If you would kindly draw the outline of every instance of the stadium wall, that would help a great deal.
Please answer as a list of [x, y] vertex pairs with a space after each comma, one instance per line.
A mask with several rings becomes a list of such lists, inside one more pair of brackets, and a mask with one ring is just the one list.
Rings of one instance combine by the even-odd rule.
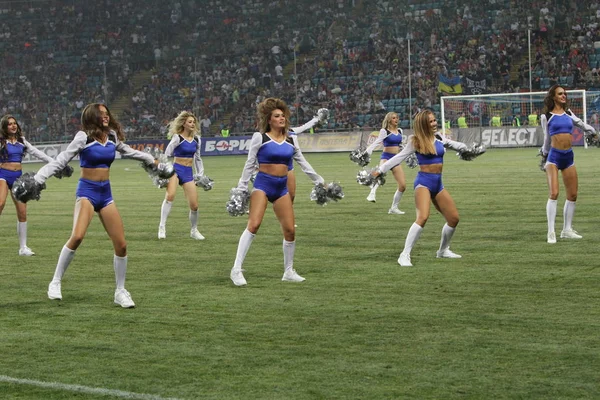
[[[489, 148], [538, 147], [543, 145], [544, 135], [541, 127], [522, 126], [524, 127], [486, 127], [455, 129], [447, 131], [452, 139], [468, 144], [476, 142], [482, 143]], [[377, 138], [379, 131], [361, 131], [357, 132], [331, 133], [307, 135], [298, 135], [298, 140], [303, 153], [320, 152], [349, 152], [359, 147], [365, 148]], [[234, 136], [227, 138], [203, 138], [201, 156], [215, 156], [247, 154], [252, 136]], [[143, 151], [150, 147], [165, 150], [169, 142], [167, 139], [129, 140], [128, 145], [137, 150]], [[53, 158], [66, 149], [69, 143], [37, 145], [37, 148]], [[578, 146], [583, 146], [584, 142], [583, 132], [577, 128], [574, 128], [573, 137], [573, 145]], [[26, 154], [22, 163], [39, 162], [38, 159]], [[405, 137], [412, 135], [412, 130], [403, 130]], [[121, 155], [117, 153], [117, 159]]]

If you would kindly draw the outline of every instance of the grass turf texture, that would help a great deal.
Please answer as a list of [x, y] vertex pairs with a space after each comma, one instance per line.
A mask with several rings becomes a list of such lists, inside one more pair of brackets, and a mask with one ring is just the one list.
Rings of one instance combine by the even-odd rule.
[[[416, 171], [405, 169], [408, 186], [400, 207], [407, 215], [387, 215], [395, 188], [392, 175], [378, 191], [376, 204], [366, 202], [368, 189], [354, 182], [359, 167], [349, 161], [347, 153], [306, 155], [326, 181], [340, 181], [346, 196], [341, 202], [321, 207], [308, 200], [312, 184], [296, 166], [298, 186], [295, 208], [298, 226], [295, 267], [308, 281], [298, 284], [282, 282], [282, 235], [270, 205], [244, 265], [249, 286], [236, 289], [228, 278], [246, 217], [232, 218], [224, 211], [230, 188], [236, 185], [246, 157], [208, 157], [204, 159], [207, 174], [216, 181], [213, 191], [199, 191], [199, 229], [206, 241], [190, 239], [187, 202], [179, 188], [167, 226], [167, 239], [159, 241], [156, 235], [164, 191], [156, 188], [135, 161], [115, 161], [111, 173], [112, 192], [124, 221], [128, 243], [129, 265], [126, 285], [138, 307], [129, 311], [113, 306], [114, 279], [111, 243], [96, 216], [63, 281], [63, 301], [49, 301], [45, 295], [60, 251], [71, 231], [77, 171], [72, 179], [50, 179], [40, 201], [28, 203], [29, 245], [38, 255], [19, 258], [14, 207], [9, 199], [0, 221], [2, 263], [0, 269], [0, 374], [11, 377], [181, 398], [247, 399], [251, 398], [296, 399], [343, 398], [578, 399], [599, 397], [600, 346], [599, 267], [596, 235], [598, 224], [598, 150], [576, 149], [576, 156], [580, 187], [574, 226], [585, 238], [546, 244], [546, 178], [537, 166], [536, 149], [492, 150], [471, 163], [458, 160], [452, 152], [447, 155], [443, 182], [456, 201], [462, 219], [450, 247], [464, 257], [459, 260], [435, 259], [444, 219], [434, 210], [412, 254], [413, 268], [400, 267], [396, 261], [415, 217], [412, 184]], [[107, 398], [103, 396], [0, 382], [2, 398], [36, 399]], [[557, 221], [557, 238], [561, 230], [565, 187], [561, 184]]]

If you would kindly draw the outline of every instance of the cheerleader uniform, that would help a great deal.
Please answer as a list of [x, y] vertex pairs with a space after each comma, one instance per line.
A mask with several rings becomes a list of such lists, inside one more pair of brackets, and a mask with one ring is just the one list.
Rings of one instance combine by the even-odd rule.
[[[4, 149], [0, 149], [0, 180], [4, 180], [7, 184], [9, 190], [12, 189], [14, 183], [18, 178], [22, 176], [22, 170], [11, 170], [2, 167], [2, 163], [17, 163], [21, 164], [24, 156], [28, 153], [37, 158], [48, 163], [55, 160], [29, 143], [25, 138], [21, 136], [13, 143], [6, 140]], [[36, 254], [27, 246], [27, 221], [23, 222], [17, 221], [17, 229], [19, 240], [19, 255], [24, 256], [31, 256]]]
[[[542, 154], [547, 157], [545, 165], [552, 164], [556, 166], [558, 170], [562, 171], [574, 165], [574, 153], [572, 148], [564, 150], [558, 149], [551, 147], [551, 137], [557, 134], [568, 134], [572, 135], [574, 126], [576, 126], [583, 130], [586, 134], [595, 133], [594, 128], [580, 120], [571, 110], [567, 110], [561, 114], [556, 114], [549, 112], [541, 115], [541, 124], [544, 134], [544, 144], [542, 148]], [[563, 229], [560, 236], [563, 238], [578, 239], [583, 237], [572, 229], [572, 221], [574, 214], [576, 202], [566, 199], [563, 211], [564, 218]], [[547, 243], [556, 243], [556, 236], [554, 230], [557, 206], [557, 200], [548, 198], [546, 207], [548, 226]]]
[[[381, 143], [384, 147], [398, 147], [399, 151], [403, 149], [402, 142], [403, 138], [402, 135], [403, 131], [399, 128], [397, 133], [393, 133], [385, 129], [381, 129], [378, 137], [371, 145], [367, 147], [366, 152], [370, 155]], [[387, 214], [396, 214], [401, 215], [405, 213], [399, 210], [399, 204], [404, 192], [396, 190], [393, 199], [392, 205]], [[366, 199], [371, 202], [376, 202], [376, 192], [379, 186], [377, 183], [371, 187], [371, 191]], [[382, 160], [388, 160], [395, 156], [396, 154], [383, 151], [380, 158]]]
[[[102, 143], [89, 136], [84, 131], [79, 131], [65, 151], [61, 152], [54, 161], [41, 168], [33, 178], [39, 183], [43, 183], [57, 172], [63, 169], [71, 159], [79, 155], [81, 168], [109, 168], [114, 160], [117, 151], [124, 156], [133, 158], [149, 164], [154, 162], [153, 156], [148, 153], [135, 150], [119, 140], [116, 133], [112, 131], [108, 134], [106, 142]], [[84, 198], [89, 200], [97, 213], [114, 202], [113, 199], [109, 180], [101, 181], [94, 181], [81, 178], [77, 186], [76, 195], [77, 200]], [[133, 308], [135, 305], [129, 293], [124, 287], [127, 265], [127, 256], [121, 257], [115, 254], [113, 260], [116, 283], [114, 303], [124, 308]], [[54, 276], [48, 288], [48, 298], [62, 300], [61, 285], [62, 279], [76, 252], [64, 245], [59, 256]]]

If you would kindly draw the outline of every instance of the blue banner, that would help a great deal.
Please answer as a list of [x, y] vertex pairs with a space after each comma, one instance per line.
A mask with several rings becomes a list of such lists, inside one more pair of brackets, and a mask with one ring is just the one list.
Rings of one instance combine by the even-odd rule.
[[[236, 136], [232, 137], [224, 138], [219, 137], [201, 138], [201, 156], [222, 155], [238, 155], [247, 154], [251, 143], [252, 136]], [[164, 152], [170, 140], [165, 139], [163, 140], [149, 139], [147, 140], [137, 140], [127, 141], [126, 144], [136, 150], [144, 151], [148, 148], [157, 148]]]

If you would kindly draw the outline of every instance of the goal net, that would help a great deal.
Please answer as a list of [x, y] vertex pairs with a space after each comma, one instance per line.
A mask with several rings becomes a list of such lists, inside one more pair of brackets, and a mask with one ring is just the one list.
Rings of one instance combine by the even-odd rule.
[[[528, 92], [526, 93], [513, 93], [455, 96], [442, 96], [440, 111], [441, 126], [444, 134], [465, 143], [476, 142], [482, 143], [488, 147], [511, 147], [542, 146], [544, 135], [540, 125], [540, 116], [543, 112], [544, 105], [543, 100], [548, 92]], [[569, 108], [579, 117], [586, 122], [588, 117], [586, 90], [567, 90]], [[587, 146], [583, 137], [583, 132], [576, 129], [573, 136], [573, 144]], [[598, 103], [600, 111], [600, 98]]]

